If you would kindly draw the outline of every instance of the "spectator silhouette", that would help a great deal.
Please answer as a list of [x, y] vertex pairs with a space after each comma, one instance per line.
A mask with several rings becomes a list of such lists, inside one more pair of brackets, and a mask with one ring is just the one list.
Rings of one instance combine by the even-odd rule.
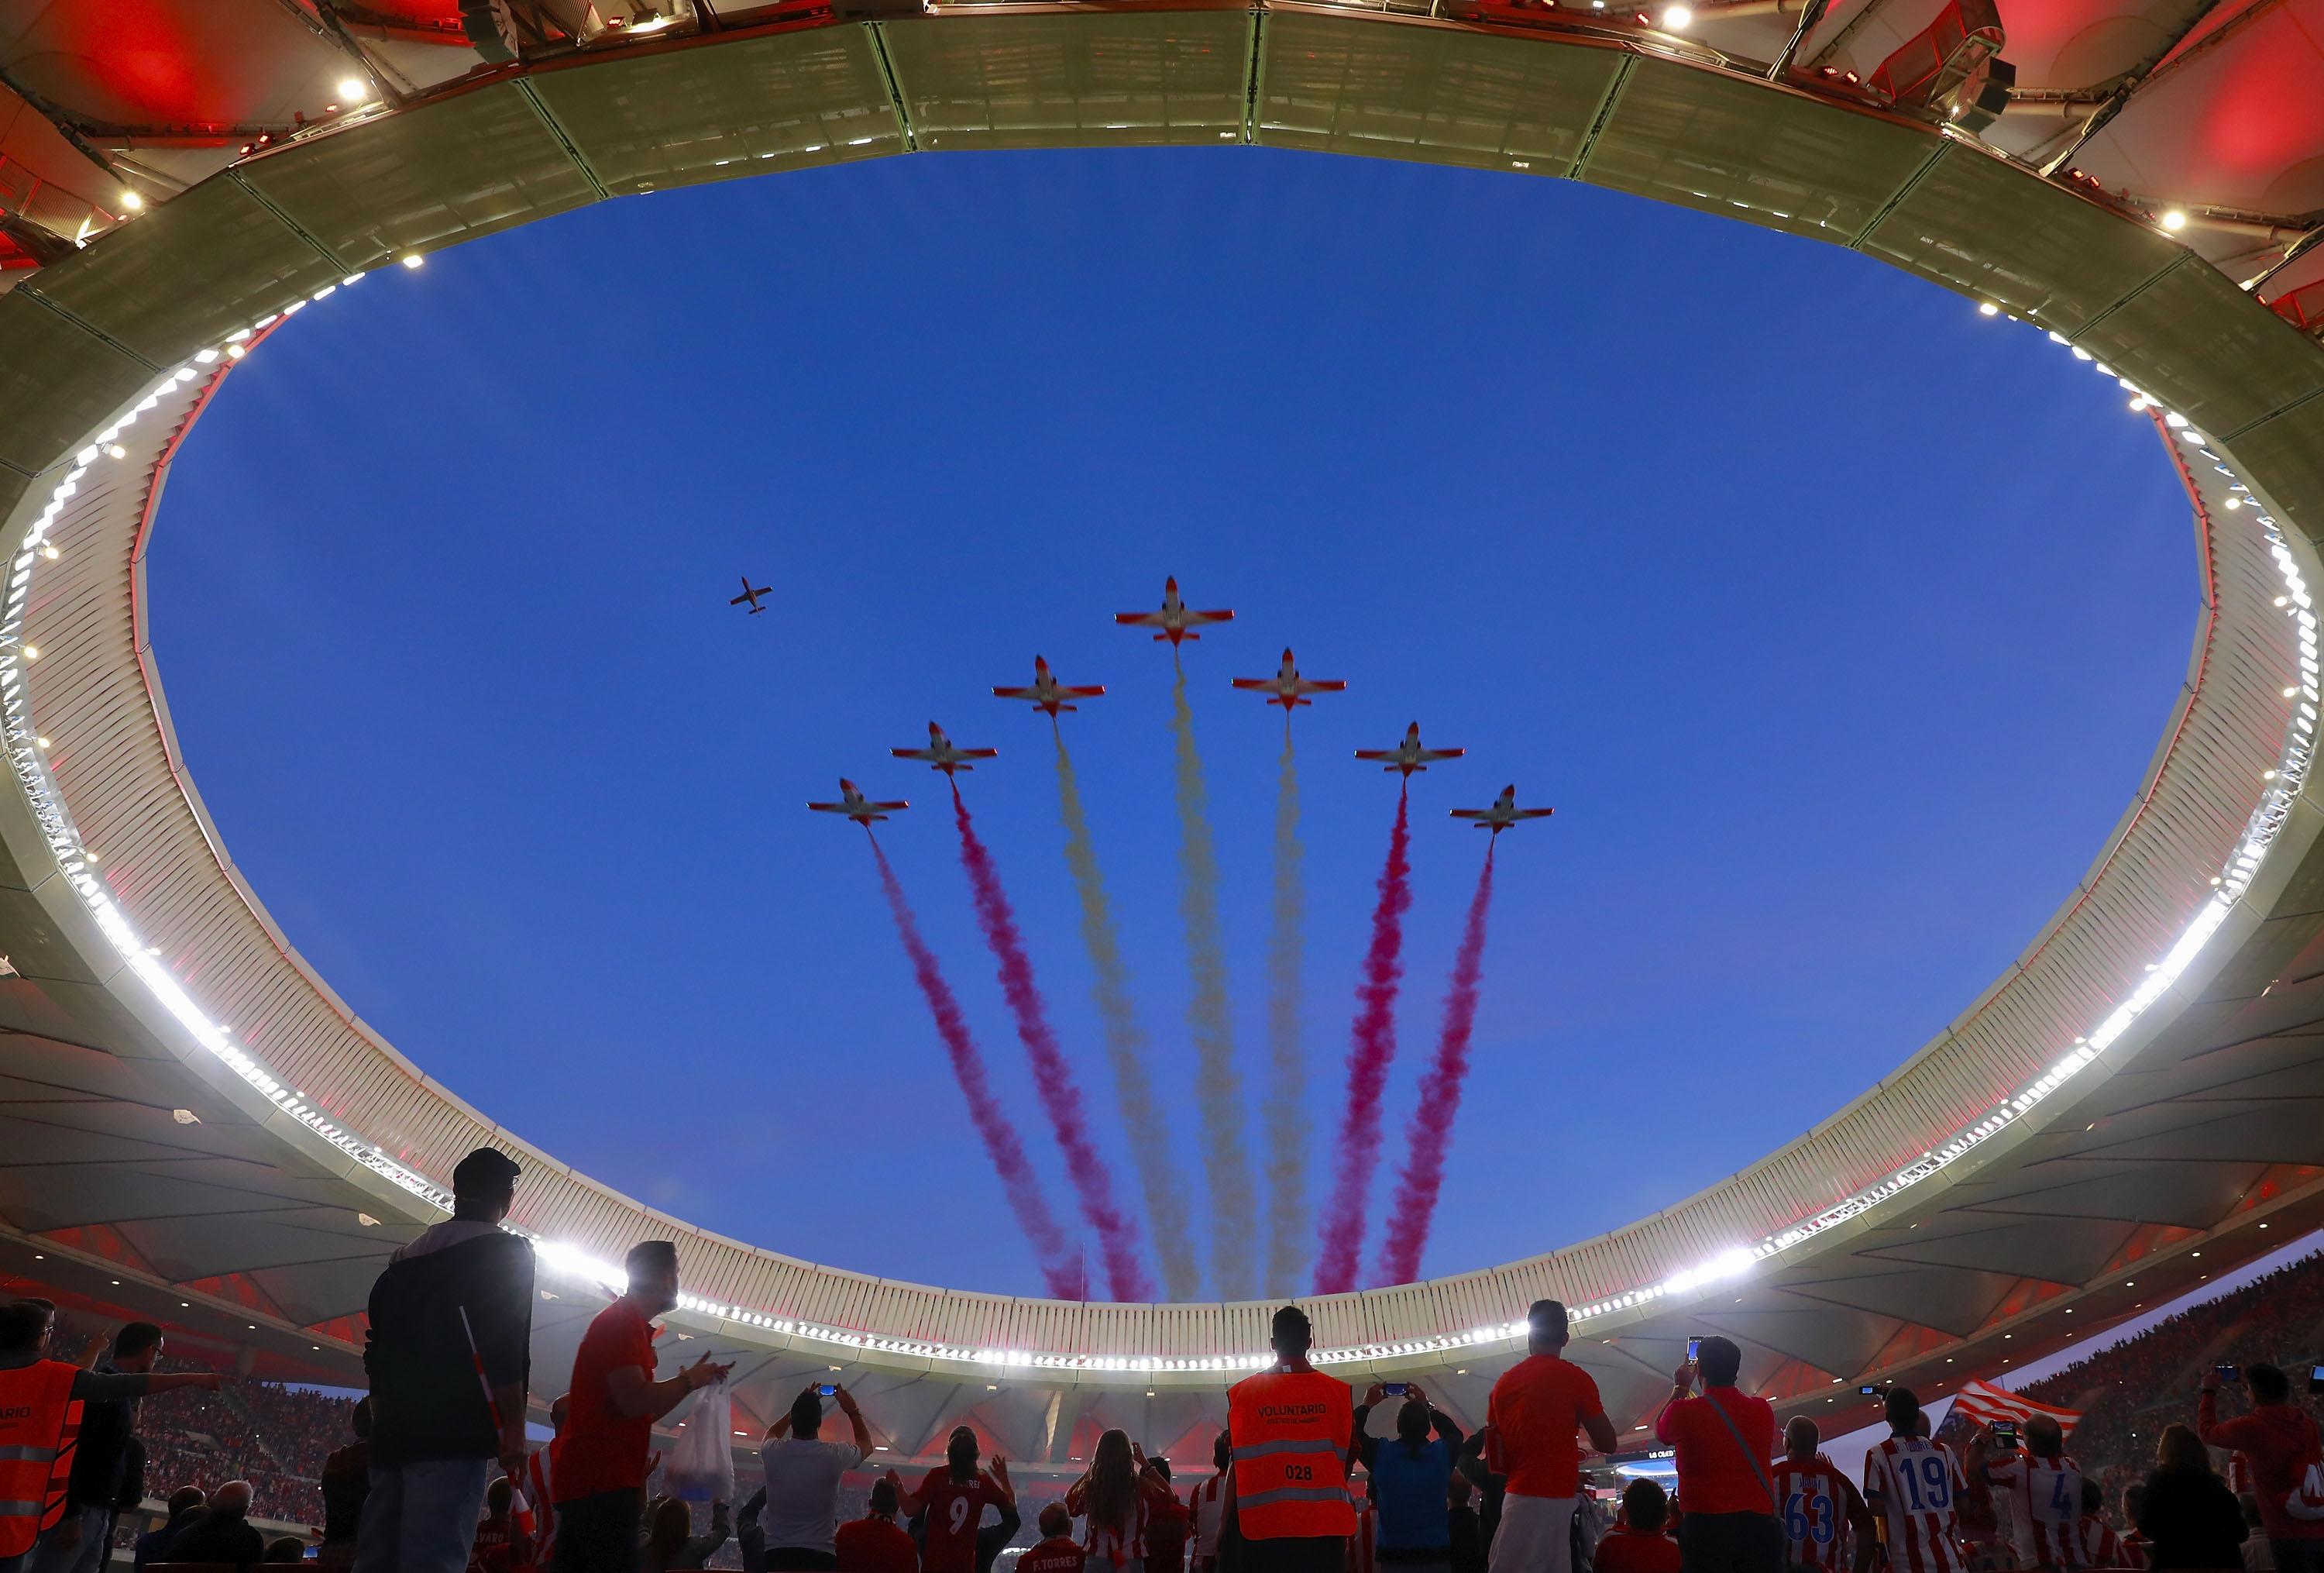
[[511, 1209], [519, 1165], [488, 1146], [471, 1152], [454, 1168], [455, 1213], [396, 1252], [371, 1291], [365, 1361], [373, 1407], [368, 1489], [362, 1507], [354, 1566], [359, 1573], [465, 1573], [487, 1486], [495, 1473], [518, 1476], [526, 1459], [524, 1421], [534, 1282], [530, 1245], [500, 1226]]

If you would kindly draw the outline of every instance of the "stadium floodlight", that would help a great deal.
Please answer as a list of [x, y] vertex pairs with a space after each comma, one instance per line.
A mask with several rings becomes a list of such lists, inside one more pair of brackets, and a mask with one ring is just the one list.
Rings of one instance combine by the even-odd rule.
[[1665, 29], [1671, 32], [1683, 32], [1693, 22], [1693, 14], [1691, 8], [1684, 5], [1673, 5], [1666, 7], [1662, 15], [1662, 23]]
[[2161, 226], [2168, 231], [2174, 233], [2183, 230], [2189, 222], [2188, 216], [2182, 209], [2172, 208], [2164, 211], [2160, 217]]
[[350, 76], [340, 80], [337, 85], [338, 96], [342, 102], [352, 105], [361, 103], [369, 96], [369, 85], [361, 79]]

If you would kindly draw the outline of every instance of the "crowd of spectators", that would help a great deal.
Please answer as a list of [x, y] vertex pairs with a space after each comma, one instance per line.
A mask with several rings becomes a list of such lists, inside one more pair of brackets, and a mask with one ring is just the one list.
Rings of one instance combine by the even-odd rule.
[[[2324, 1352], [2324, 1255], [2311, 1254], [2221, 1296], [2160, 1321], [2134, 1338], [2125, 1340], [2017, 1391], [2034, 1401], [2083, 1411], [2071, 1438], [2071, 1449], [2089, 1476], [2100, 1480], [2109, 1501], [2118, 1500], [2122, 1486], [2141, 1478], [2153, 1467], [2155, 1447], [2165, 1424], [2188, 1419], [2189, 1398], [2207, 1368], [2218, 1365], [2249, 1365], [2267, 1362], [2302, 1374]], [[1965, 1421], [1950, 1415], [1940, 1437], [1958, 1443], [1966, 1438]]]

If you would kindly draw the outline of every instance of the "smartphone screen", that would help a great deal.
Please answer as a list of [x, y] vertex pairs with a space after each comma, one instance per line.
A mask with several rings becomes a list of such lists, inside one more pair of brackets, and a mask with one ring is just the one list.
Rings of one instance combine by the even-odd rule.
[[1877, 1385], [1860, 1385], [1858, 1391], [1860, 1396], [1880, 1396], [1881, 1390]]
[[1407, 1383], [1397, 1382], [1384, 1383], [1382, 1390], [1385, 1395], [1392, 1397], [1403, 1397], [1408, 1393], [1409, 1386]]
[[1687, 1345], [1686, 1358], [1691, 1365], [1698, 1360], [1701, 1342], [1701, 1337], [1690, 1337]]
[[2015, 1448], [2018, 1443], [2018, 1432], [2015, 1424], [2008, 1422], [1997, 1422], [1990, 1430], [1995, 1445], [2006, 1448]]
[[838, 1390], [836, 1384], [825, 1383], [819, 1386], [818, 1393], [823, 1398], [833, 1398]]
[[2220, 1364], [2214, 1368], [2219, 1379], [2226, 1382], [2233, 1382], [2240, 1380], [2240, 1366], [2231, 1364]]

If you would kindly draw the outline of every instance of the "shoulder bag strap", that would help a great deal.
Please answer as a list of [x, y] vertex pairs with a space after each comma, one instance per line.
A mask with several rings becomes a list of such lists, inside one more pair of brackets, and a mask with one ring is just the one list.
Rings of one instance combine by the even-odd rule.
[[1712, 1409], [1751, 1465], [1755, 1476], [1768, 1497], [1771, 1513], [1780, 1516], [1782, 1510], [1765, 1465], [1747, 1442], [1732, 1418], [1710, 1393], [1703, 1393], [1703, 1401]]

